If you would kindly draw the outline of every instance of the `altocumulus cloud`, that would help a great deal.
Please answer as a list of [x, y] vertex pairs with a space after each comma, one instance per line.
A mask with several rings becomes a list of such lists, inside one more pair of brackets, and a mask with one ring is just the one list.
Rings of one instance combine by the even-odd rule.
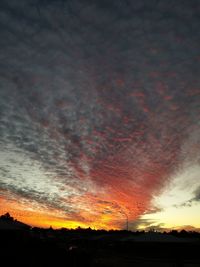
[[199, 1], [109, 1], [30, 1], [2, 1], [0, 5], [0, 133], [1, 156], [0, 183], [4, 198], [14, 195], [62, 212], [63, 216], [69, 216], [90, 222], [97, 219], [104, 220], [102, 216], [107, 215], [104, 226], [109, 225], [125, 213], [133, 220], [152, 209], [151, 199], [167, 187], [173, 174], [186, 166], [196, 165], [199, 151], [200, 88], [199, 55], [200, 34], [199, 30], [200, 24], [198, 16], [200, 9]]

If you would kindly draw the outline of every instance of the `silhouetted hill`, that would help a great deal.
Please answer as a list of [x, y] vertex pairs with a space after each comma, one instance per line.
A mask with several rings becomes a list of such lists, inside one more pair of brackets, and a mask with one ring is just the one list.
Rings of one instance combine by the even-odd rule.
[[9, 213], [7, 213], [1, 216], [0, 217], [0, 230], [26, 230], [30, 229], [30, 226], [14, 219], [15, 218], [11, 217]]

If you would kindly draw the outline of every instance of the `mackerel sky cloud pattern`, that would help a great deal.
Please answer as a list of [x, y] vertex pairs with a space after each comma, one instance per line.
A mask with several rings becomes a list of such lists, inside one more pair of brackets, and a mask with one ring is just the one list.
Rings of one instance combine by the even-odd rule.
[[[143, 215], [158, 209], [151, 201], [166, 191], [176, 173], [185, 172], [189, 168], [196, 171], [200, 163], [200, 18], [200, 1], [138, 1], [68, 1], [38, 0], [6, 1], [2, 0], [0, 4], [0, 167], [0, 190], [2, 202], [1, 208], [10, 201], [16, 202], [16, 214], [20, 214], [20, 205], [35, 213], [43, 211], [50, 216], [88, 226], [110, 228], [124, 227], [126, 215], [133, 224]], [[183, 188], [189, 187], [190, 181], [195, 181], [189, 201], [195, 198], [199, 200], [200, 179], [188, 179]]]

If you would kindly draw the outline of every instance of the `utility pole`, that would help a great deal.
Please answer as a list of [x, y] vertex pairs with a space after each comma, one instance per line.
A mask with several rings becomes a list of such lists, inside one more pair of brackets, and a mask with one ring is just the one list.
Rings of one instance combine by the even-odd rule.
[[124, 213], [126, 217], [126, 230], [128, 231], [129, 230], [129, 226], [128, 215], [125, 213]]
[[129, 221], [127, 213], [124, 211], [125, 210], [120, 207], [121, 210], [120, 211], [121, 214], [125, 215], [126, 219], [126, 229], [128, 232], [129, 228]]

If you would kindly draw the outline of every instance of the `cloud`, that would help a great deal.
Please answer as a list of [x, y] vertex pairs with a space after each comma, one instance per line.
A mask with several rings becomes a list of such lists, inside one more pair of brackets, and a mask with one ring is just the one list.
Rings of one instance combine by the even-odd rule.
[[186, 202], [181, 204], [181, 206], [190, 206], [194, 205], [194, 204], [199, 202], [200, 200], [200, 188], [197, 188], [194, 192], [194, 197], [189, 200]]
[[[199, 46], [200, 38], [199, 31], [198, 6], [195, 1], [179, 3], [160, 1], [116, 1], [112, 3], [105, 1], [95, 2], [83, 1], [24, 1], [8, 3], [3, 0], [1, 4], [0, 29], [0, 42], [1, 46], [0, 59], [0, 119], [1, 171], [0, 182], [1, 188], [19, 196], [41, 203], [61, 211], [68, 210], [68, 216], [80, 213], [84, 221], [91, 215], [94, 221], [96, 213], [103, 222], [102, 214], [110, 214], [103, 225], [111, 225], [111, 221], [118, 220], [119, 209], [123, 209], [128, 215], [133, 220], [152, 209], [151, 199], [160, 193], [170, 180], [173, 173], [187, 160], [191, 166], [196, 165], [199, 141], [198, 136], [200, 125], [196, 123], [200, 119], [199, 100]], [[98, 204], [103, 201], [104, 207]], [[185, 151], [191, 156], [186, 157]]]
[[200, 186], [195, 192], [195, 196], [194, 200], [199, 201], [200, 199]]

